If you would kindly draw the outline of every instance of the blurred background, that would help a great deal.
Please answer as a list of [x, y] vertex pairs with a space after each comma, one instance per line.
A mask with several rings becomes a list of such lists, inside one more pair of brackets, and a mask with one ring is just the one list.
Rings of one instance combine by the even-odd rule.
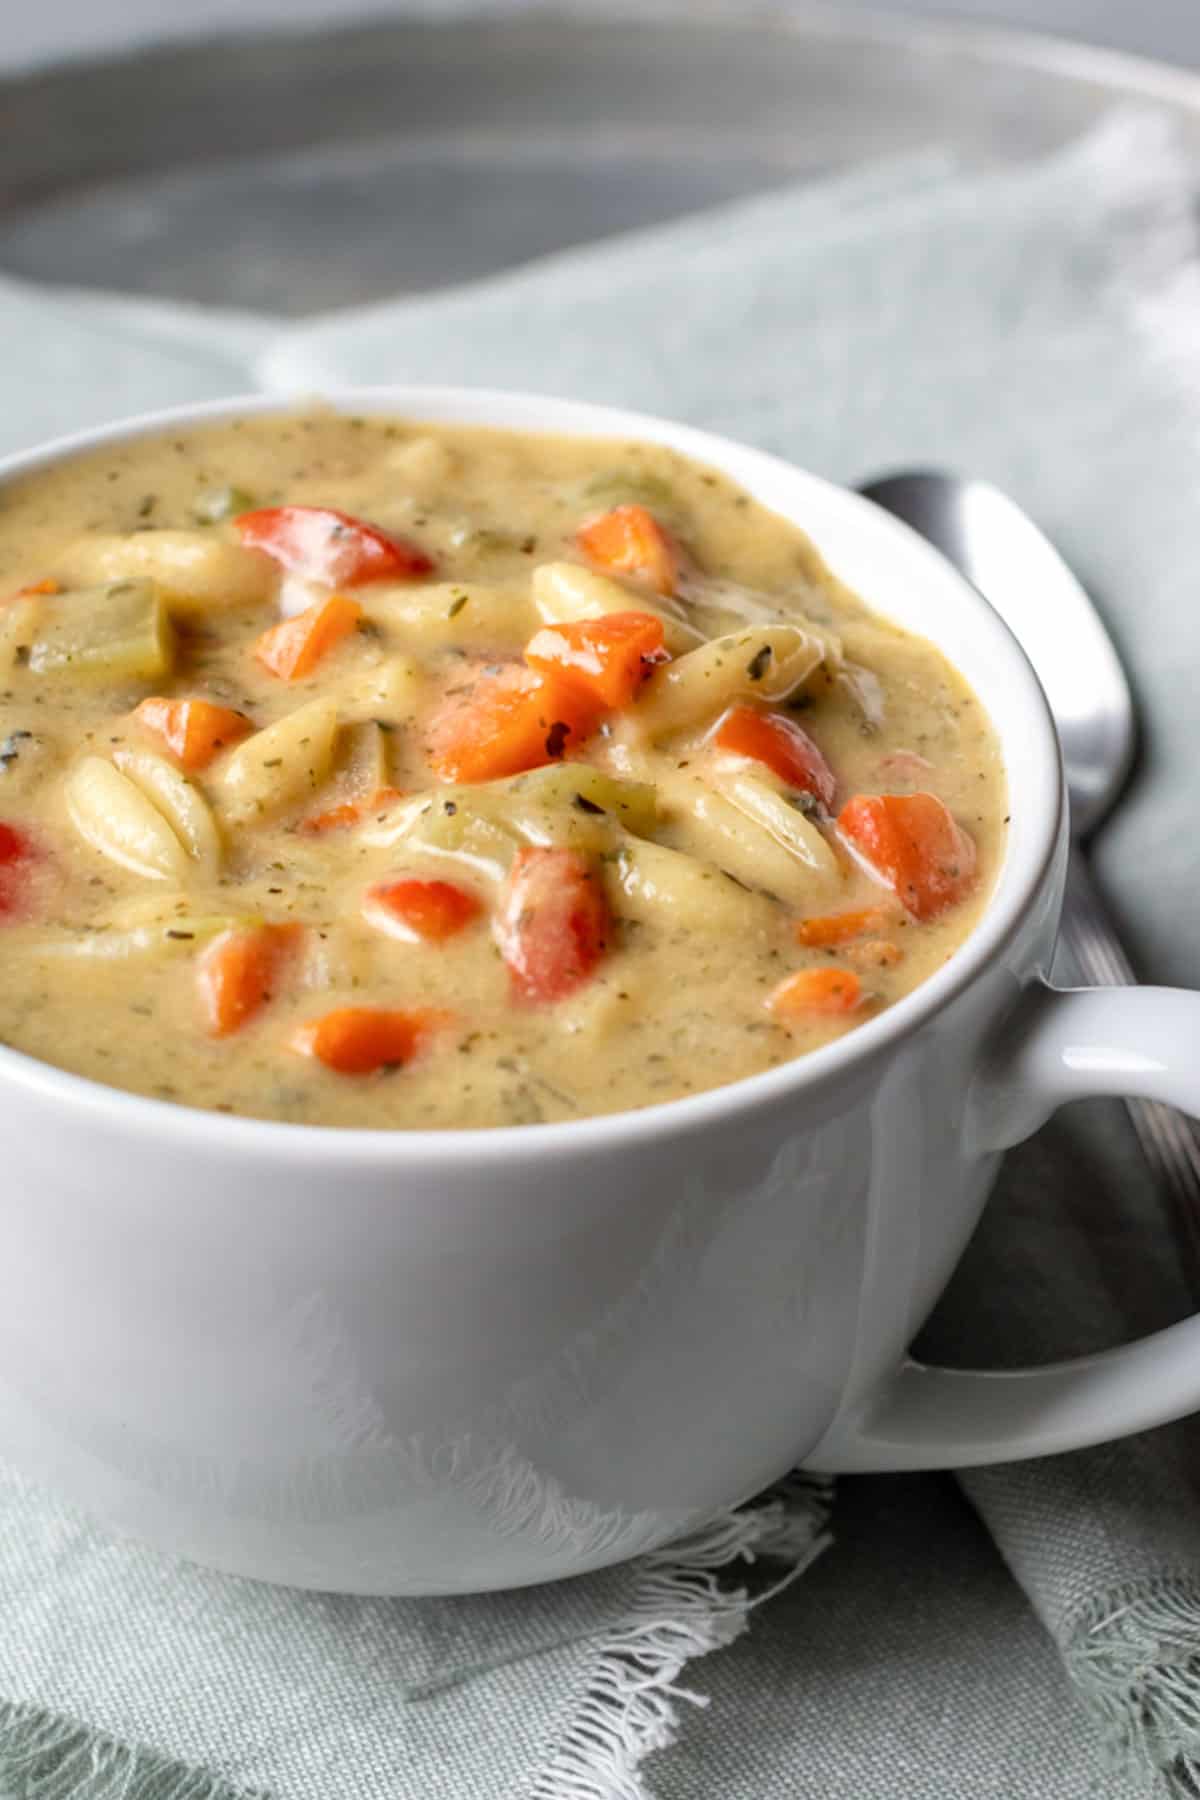
[[[261, 24], [298, 25], [328, 23], [357, 15], [382, 17], [394, 12], [516, 11], [523, 0], [480, 0], [472, 7], [463, 0], [426, 0], [417, 5], [365, 0], [360, 6], [346, 0], [206, 0], [202, 8], [190, 8], [172, 0], [40, 0], [40, 4], [7, 8], [0, 44], [0, 62], [15, 66], [75, 53], [112, 51], [147, 39], [178, 38]], [[940, 6], [912, 7], [903, 0], [873, 0], [876, 13], [901, 14], [913, 11], [1057, 32], [1132, 51], [1200, 65], [1200, 4], [1195, 0], [944, 0]], [[601, 0], [590, 9], [600, 15], [606, 10]]]

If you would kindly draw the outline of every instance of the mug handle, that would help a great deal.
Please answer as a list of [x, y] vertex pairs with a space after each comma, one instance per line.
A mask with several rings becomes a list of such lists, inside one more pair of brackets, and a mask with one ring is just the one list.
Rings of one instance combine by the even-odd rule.
[[[1110, 1351], [1021, 1370], [955, 1370], [905, 1360], [856, 1413], [834, 1423], [804, 1466], [812, 1471], [842, 1473], [966, 1467], [1029, 1458], [1090, 1446], [1159, 1425], [1200, 1409], [1200, 1320], [1198, 1315]], [[1066, 1101], [1097, 1096], [1137, 1097], [1164, 1103], [1200, 1118], [1200, 992], [1148, 987], [1063, 991], [1040, 984], [1022, 1002], [972, 1096], [968, 1119], [971, 1147], [983, 1153], [1002, 1150], [1026, 1138]]]

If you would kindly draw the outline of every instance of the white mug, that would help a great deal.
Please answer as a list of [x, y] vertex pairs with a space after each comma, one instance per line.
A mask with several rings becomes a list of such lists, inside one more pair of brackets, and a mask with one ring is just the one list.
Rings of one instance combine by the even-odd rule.
[[[324, 1589], [384, 1594], [476, 1591], [566, 1576], [654, 1548], [763, 1488], [795, 1464], [830, 1471], [956, 1466], [1044, 1454], [1140, 1430], [1200, 1406], [1200, 1319], [1099, 1356], [1021, 1372], [954, 1372], [918, 1366], [905, 1353], [973, 1232], [1001, 1153], [1069, 1098], [1134, 1094], [1198, 1110], [1200, 995], [1156, 989], [1057, 993], [1046, 985], [1065, 872], [1065, 801], [1059, 754], [1045, 700], [1021, 650], [986, 604], [930, 547], [867, 501], [761, 453], [661, 419], [531, 395], [403, 387], [329, 396], [359, 413], [662, 442], [718, 468], [812, 536], [834, 570], [880, 612], [937, 643], [983, 699], [1002, 742], [1013, 804], [1008, 856], [984, 917], [952, 959], [906, 999], [817, 1053], [725, 1088], [615, 1117], [464, 1133], [346, 1131], [224, 1117], [110, 1090], [6, 1049], [0, 1052], [0, 1455], [123, 1532], [225, 1571]], [[131, 436], [280, 407], [261, 398], [180, 410], [82, 435], [0, 464], [0, 482]]]

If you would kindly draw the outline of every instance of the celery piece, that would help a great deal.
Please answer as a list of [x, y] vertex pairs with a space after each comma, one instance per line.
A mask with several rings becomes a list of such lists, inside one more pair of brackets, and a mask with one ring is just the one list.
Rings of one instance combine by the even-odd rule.
[[254, 504], [253, 497], [243, 489], [232, 484], [201, 491], [196, 497], [191, 506], [192, 515], [199, 523], [209, 525], [223, 522], [252, 508]]
[[28, 661], [31, 669], [40, 674], [72, 673], [116, 682], [162, 676], [170, 670], [173, 652], [170, 624], [160, 591], [154, 582], [140, 578], [71, 591], [39, 599]]
[[583, 491], [587, 499], [613, 506], [637, 502], [649, 508], [672, 512], [678, 507], [678, 500], [672, 485], [665, 479], [648, 471], [627, 468], [602, 471], [589, 480]]

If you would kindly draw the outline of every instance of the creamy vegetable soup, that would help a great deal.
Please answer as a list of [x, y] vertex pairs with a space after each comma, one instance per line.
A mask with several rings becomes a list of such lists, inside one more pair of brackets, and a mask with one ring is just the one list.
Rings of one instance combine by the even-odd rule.
[[1006, 797], [997, 745], [981, 705], [936, 649], [877, 618], [829, 573], [800, 529], [761, 508], [723, 476], [656, 445], [425, 426], [317, 411], [203, 427], [94, 452], [8, 485], [0, 504], [0, 1039], [33, 1056], [122, 1088], [222, 1112], [347, 1127], [479, 1127], [571, 1118], [660, 1102], [739, 1079], [810, 1051], [877, 1015], [940, 967], [976, 922], [1003, 851]]

